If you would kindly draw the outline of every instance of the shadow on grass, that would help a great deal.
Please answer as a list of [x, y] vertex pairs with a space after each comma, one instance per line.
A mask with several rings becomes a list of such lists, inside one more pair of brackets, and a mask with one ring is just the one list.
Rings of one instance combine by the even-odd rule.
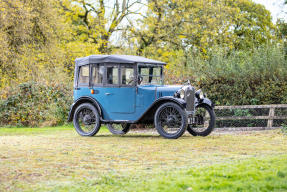
[[96, 135], [93, 137], [97, 137], [110, 138], [157, 138], [161, 136], [158, 135], [122, 135], [124, 136], [120, 135]]
[[[130, 135], [96, 135], [92, 137], [107, 138], [124, 138], [122, 139], [127, 138], [157, 138], [168, 139], [166, 138], [165, 138], [159, 135], [147, 135], [134, 134]], [[192, 136], [186, 135], [184, 135], [180, 137], [177, 139], [183, 138], [187, 138]]]

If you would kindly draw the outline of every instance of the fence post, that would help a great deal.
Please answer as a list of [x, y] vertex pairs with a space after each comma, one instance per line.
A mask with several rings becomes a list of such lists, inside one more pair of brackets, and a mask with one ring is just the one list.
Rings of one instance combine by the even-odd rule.
[[269, 129], [273, 127], [273, 120], [275, 109], [274, 107], [270, 107], [269, 114], [269, 118], [267, 124], [267, 128], [269, 128]]

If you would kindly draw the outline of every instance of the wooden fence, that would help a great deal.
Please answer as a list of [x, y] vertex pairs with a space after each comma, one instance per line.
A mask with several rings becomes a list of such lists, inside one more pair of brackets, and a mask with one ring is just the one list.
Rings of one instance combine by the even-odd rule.
[[287, 116], [276, 116], [275, 113], [275, 109], [278, 108], [286, 108], [287, 110], [287, 104], [274, 104], [272, 105], [252, 105], [232, 106], [217, 106], [216, 105], [215, 110], [224, 110], [228, 109], [232, 110], [241, 109], [269, 109], [269, 115], [261, 116], [222, 116], [216, 117], [216, 120], [250, 120], [248, 119], [255, 120], [267, 120], [267, 124], [266, 127], [227, 127], [219, 128], [217, 129], [226, 130], [262, 130], [279, 128], [281, 126], [273, 126], [273, 120], [277, 120], [275, 119], [282, 120], [287, 119]]

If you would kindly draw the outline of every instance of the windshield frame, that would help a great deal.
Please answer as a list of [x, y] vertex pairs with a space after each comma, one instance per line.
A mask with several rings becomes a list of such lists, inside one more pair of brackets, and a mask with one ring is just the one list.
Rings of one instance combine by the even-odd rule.
[[[137, 68], [137, 78], [141, 77], [139, 76], [158, 77], [160, 78], [160, 82], [156, 83], [152, 83], [152, 81], [149, 83], [142, 83], [142, 82], [139, 84], [139, 83], [137, 80], [137, 85], [159, 85], [163, 85], [164, 83], [164, 76], [163, 69], [164, 71], [163, 65], [157, 64], [150, 64], [142, 63], [138, 63]], [[153, 67], [160, 68], [160, 76], [148, 75], [144, 75], [140, 74], [139, 69], [141, 67]], [[149, 72], [150, 74], [150, 69]]]

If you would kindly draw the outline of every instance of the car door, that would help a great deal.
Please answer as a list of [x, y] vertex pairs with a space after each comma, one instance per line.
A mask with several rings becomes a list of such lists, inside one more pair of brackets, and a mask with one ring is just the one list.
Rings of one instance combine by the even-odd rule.
[[[105, 98], [105, 110], [109, 113], [129, 114], [135, 112], [135, 94], [136, 90], [135, 85], [135, 72], [134, 65], [130, 64], [106, 64], [106, 73], [105, 92], [104, 90]], [[116, 118], [115, 114], [110, 116], [111, 117]], [[119, 116], [123, 117], [122, 115]]]

